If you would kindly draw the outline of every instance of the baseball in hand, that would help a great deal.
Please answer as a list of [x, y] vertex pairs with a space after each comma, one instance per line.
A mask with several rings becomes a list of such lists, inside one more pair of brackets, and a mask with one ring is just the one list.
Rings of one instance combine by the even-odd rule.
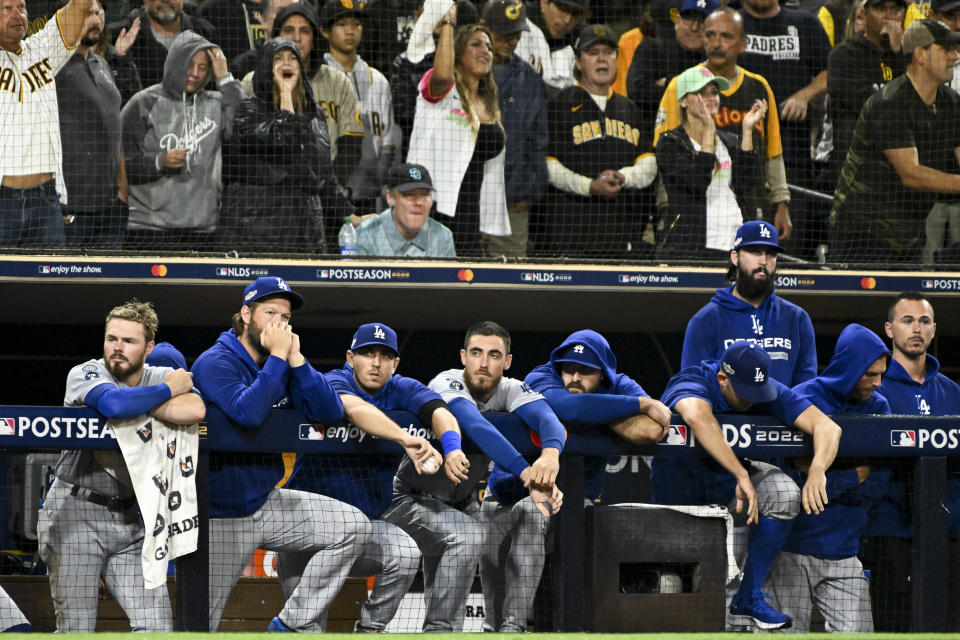
[[427, 475], [432, 475], [436, 473], [439, 469], [439, 465], [437, 462], [436, 456], [432, 456], [420, 464], [421, 473]]

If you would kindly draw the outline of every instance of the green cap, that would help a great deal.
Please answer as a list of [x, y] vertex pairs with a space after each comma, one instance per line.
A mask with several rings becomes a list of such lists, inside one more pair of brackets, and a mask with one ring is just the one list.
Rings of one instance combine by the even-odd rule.
[[689, 68], [679, 75], [677, 79], [676, 94], [678, 100], [691, 93], [698, 93], [707, 85], [711, 83], [715, 83], [720, 91], [727, 90], [730, 85], [729, 81], [723, 77], [714, 75], [705, 67], [699, 66]]

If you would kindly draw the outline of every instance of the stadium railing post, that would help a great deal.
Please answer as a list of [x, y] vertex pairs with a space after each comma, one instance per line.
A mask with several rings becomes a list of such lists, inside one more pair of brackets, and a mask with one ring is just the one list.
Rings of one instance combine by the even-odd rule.
[[175, 628], [179, 631], [206, 632], [210, 631], [209, 592], [209, 476], [209, 452], [200, 450], [196, 467], [196, 482], [199, 526], [196, 552], [178, 558], [175, 562], [176, 578], [176, 597]]
[[585, 606], [586, 596], [584, 589], [586, 575], [585, 564], [585, 519], [584, 464], [582, 455], [563, 455], [557, 482], [564, 492], [564, 505], [556, 517], [554, 535], [555, 545], [553, 582], [554, 616], [553, 621], [554, 631], [574, 632], [586, 630]]
[[919, 457], [914, 470], [913, 509], [914, 535], [913, 558], [913, 632], [948, 632], [947, 599], [947, 574], [949, 562], [947, 555], [947, 521], [945, 507], [946, 501], [947, 461], [946, 457]]

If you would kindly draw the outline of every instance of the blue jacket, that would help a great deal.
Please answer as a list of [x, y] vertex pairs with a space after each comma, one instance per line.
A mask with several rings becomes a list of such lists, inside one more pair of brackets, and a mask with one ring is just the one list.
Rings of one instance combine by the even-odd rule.
[[[892, 360], [879, 390], [887, 397], [892, 413], [899, 415], [960, 415], [960, 386], [938, 371], [940, 366], [935, 357], [926, 354], [926, 374], [923, 383], [914, 380], [896, 360]], [[913, 459], [904, 462], [894, 463], [894, 475], [884, 499], [870, 508], [868, 535], [913, 538], [911, 489]], [[948, 533], [953, 538], [960, 538], [960, 478], [950, 460], [947, 465], [951, 472], [948, 478]]]
[[[865, 463], [851, 460], [837, 460], [826, 474], [828, 502], [824, 511], [817, 515], [800, 513], [783, 548], [789, 552], [833, 559], [849, 558], [858, 554], [860, 537], [867, 524], [867, 509], [871, 503], [879, 499], [885, 493], [890, 474], [889, 468], [875, 463], [879, 461], [866, 461], [872, 471], [863, 483], [859, 482], [855, 466]], [[890, 358], [891, 354], [877, 335], [859, 324], [850, 324], [842, 331], [837, 342], [833, 358], [820, 376], [795, 387], [794, 391], [806, 398], [828, 415], [873, 414], [890, 414], [890, 406], [880, 393], [874, 392], [865, 403], [851, 403], [849, 397], [850, 393], [872, 364], [880, 357]], [[788, 459], [779, 463], [800, 485], [805, 481], [805, 476]]]
[[[651, 466], [652, 499], [655, 504], [717, 504], [726, 505], [733, 497], [736, 483], [734, 477], [710, 457], [698, 457], [654, 456]], [[685, 398], [691, 397], [703, 399], [710, 405], [714, 414], [733, 413], [732, 409], [723, 396], [716, 376], [721, 364], [720, 360], [711, 360], [683, 370], [670, 379], [660, 400], [675, 412], [676, 403]], [[799, 415], [812, 404], [775, 379], [771, 378], [778, 391], [777, 397], [770, 402], [754, 404], [748, 413], [752, 415], [772, 415], [780, 419], [784, 425], [793, 425]]]
[[526, 200], [531, 206], [542, 198], [548, 182], [546, 159], [548, 134], [547, 129], [546, 104], [540, 76], [530, 65], [514, 54], [508, 62], [494, 66], [494, 76], [497, 86], [503, 125], [506, 133], [506, 154], [505, 175], [507, 205]]
[[[535, 368], [526, 377], [524, 382], [543, 395], [560, 420], [567, 424], [601, 425], [616, 421], [639, 413], [639, 397], [650, 397], [643, 388], [629, 376], [617, 372], [617, 361], [606, 339], [600, 334], [591, 330], [583, 330], [572, 333], [551, 354], [549, 362]], [[560, 373], [560, 365], [554, 360], [568, 348], [580, 342], [598, 357], [603, 366], [603, 376], [600, 387], [592, 394], [572, 394], [565, 389]], [[603, 486], [605, 457], [587, 457], [585, 461], [586, 493], [588, 498], [595, 499], [601, 495]]]
[[771, 293], [758, 308], [732, 295], [732, 286], [717, 290], [716, 295], [690, 319], [687, 326], [682, 352], [681, 369], [699, 365], [701, 361], [719, 359], [730, 344], [738, 340], [749, 340], [764, 348], [773, 360], [770, 375], [778, 381], [790, 387], [814, 378], [817, 373], [817, 361], [815, 337], [811, 320], [802, 308]]
[[[338, 395], [322, 376], [307, 363], [297, 368], [290, 368], [287, 362], [271, 355], [260, 369], [231, 329], [222, 333], [215, 344], [198, 357], [192, 368], [195, 386], [201, 393], [208, 409], [207, 422], [218, 412], [224, 423], [239, 431], [260, 428], [275, 407], [279, 409], [296, 409], [314, 422], [337, 422], [343, 418], [343, 409]], [[210, 517], [240, 517], [254, 513], [263, 505], [272, 489], [285, 476], [281, 454], [247, 453], [212, 453], [210, 457]]]
[[[304, 490], [334, 498], [357, 507], [369, 518], [377, 518], [389, 506], [392, 496], [393, 477], [398, 465], [397, 456], [347, 455], [338, 456], [299, 454], [292, 475], [286, 486], [292, 489]], [[326, 373], [324, 377], [338, 394], [348, 394], [356, 396], [384, 411], [407, 411], [419, 416], [425, 430], [429, 432], [432, 423], [424, 412], [425, 407], [445, 406], [439, 395], [414, 379], [396, 375], [391, 376], [382, 389], [371, 397], [357, 385], [352, 368], [345, 364], [344, 368]]]

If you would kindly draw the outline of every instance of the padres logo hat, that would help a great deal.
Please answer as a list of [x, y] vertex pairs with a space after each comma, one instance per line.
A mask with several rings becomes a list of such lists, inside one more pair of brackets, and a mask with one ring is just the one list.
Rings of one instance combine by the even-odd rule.
[[527, 23], [527, 13], [525, 5], [519, 0], [489, 0], [482, 8], [481, 19], [492, 31], [501, 36], [505, 36], [529, 30]]
[[605, 25], [601, 24], [587, 24], [582, 29], [577, 39], [574, 44], [574, 51], [578, 53], [584, 49], [589, 47], [599, 42], [607, 43], [616, 50], [618, 38], [615, 32]]

